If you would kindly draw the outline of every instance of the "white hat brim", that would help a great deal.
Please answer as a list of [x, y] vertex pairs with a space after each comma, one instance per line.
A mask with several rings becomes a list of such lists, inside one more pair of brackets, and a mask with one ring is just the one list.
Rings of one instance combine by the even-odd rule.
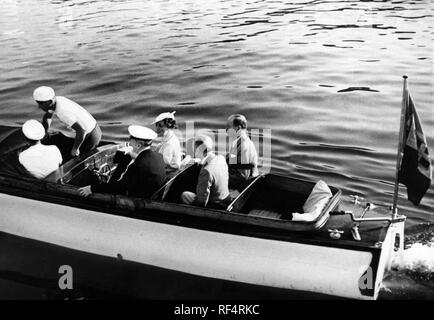
[[128, 127], [128, 131], [131, 136], [136, 139], [143, 140], [152, 140], [156, 138], [158, 134], [151, 129], [143, 126], [137, 125], [132, 125]]
[[154, 124], [159, 122], [165, 119], [174, 119], [174, 114], [177, 112], [175, 111], [171, 112], [166, 112], [159, 114], [151, 124]]

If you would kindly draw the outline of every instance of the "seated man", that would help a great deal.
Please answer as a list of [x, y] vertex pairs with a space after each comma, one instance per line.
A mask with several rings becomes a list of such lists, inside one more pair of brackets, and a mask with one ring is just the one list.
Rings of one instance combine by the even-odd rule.
[[247, 120], [242, 114], [234, 114], [229, 117], [227, 121], [227, 126], [226, 130], [229, 136], [234, 140], [227, 158], [229, 169], [229, 184], [231, 188], [238, 189], [242, 187], [245, 181], [246, 181], [251, 177], [256, 177], [258, 174], [258, 155], [255, 146], [248, 136], [246, 131], [247, 127]]
[[181, 202], [185, 204], [191, 204], [201, 206], [207, 206], [220, 208], [224, 208], [229, 204], [231, 199], [229, 194], [228, 183], [228, 168], [224, 157], [220, 155], [215, 155], [212, 151], [213, 146], [212, 141], [208, 136], [200, 136], [195, 139], [195, 157], [202, 159], [201, 163], [202, 167], [200, 171], [196, 188], [196, 193], [185, 191], [181, 194]]
[[43, 145], [40, 141], [46, 134], [45, 130], [42, 124], [36, 120], [27, 120], [22, 127], [22, 131], [28, 142], [31, 146], [20, 153], [18, 159], [22, 166], [35, 178], [42, 179], [48, 176], [49, 174], [58, 169], [63, 160], [59, 149], [54, 145]]
[[151, 150], [150, 147], [157, 134], [152, 130], [143, 126], [131, 125], [128, 129], [130, 136], [130, 144], [132, 147], [132, 152], [136, 154], [135, 159], [131, 158], [131, 161], [126, 168], [126, 171], [120, 175], [119, 179], [111, 179], [109, 183], [100, 183], [80, 188], [79, 193], [83, 196], [87, 196], [95, 192], [100, 192], [118, 194], [125, 194], [130, 196], [146, 198], [150, 197], [154, 192], [160, 188], [166, 178], [165, 173], [165, 164], [162, 155]]

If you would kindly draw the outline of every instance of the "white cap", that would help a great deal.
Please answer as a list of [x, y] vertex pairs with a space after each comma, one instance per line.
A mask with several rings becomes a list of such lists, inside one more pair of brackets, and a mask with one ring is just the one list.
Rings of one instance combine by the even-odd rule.
[[39, 121], [35, 120], [27, 120], [22, 127], [22, 131], [26, 138], [37, 141], [42, 139], [45, 135], [45, 130], [43, 126]]
[[157, 133], [153, 131], [153, 130], [143, 126], [137, 125], [129, 125], [128, 130], [129, 134], [134, 138], [142, 140], [152, 140], [156, 138], [157, 137]]
[[175, 111], [171, 112], [165, 112], [158, 115], [152, 123], [153, 124], [154, 124], [165, 119], [175, 119], [174, 114], [177, 112]]
[[211, 138], [209, 136], [205, 135], [197, 135], [199, 136], [195, 137], [195, 142], [197, 141], [201, 141], [208, 151], [211, 151], [213, 147], [213, 143]]
[[45, 86], [41, 86], [41, 87], [36, 88], [33, 93], [33, 97], [35, 101], [48, 101], [54, 99], [55, 95], [55, 94], [54, 90], [50, 87]]

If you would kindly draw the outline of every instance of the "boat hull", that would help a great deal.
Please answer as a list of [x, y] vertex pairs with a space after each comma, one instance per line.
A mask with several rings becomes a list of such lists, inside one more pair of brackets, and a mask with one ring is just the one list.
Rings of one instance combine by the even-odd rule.
[[[337, 297], [322, 294], [255, 285], [200, 276], [124, 260], [119, 258], [101, 256], [12, 235], [0, 232], [0, 259], [2, 267], [0, 274], [0, 299], [135, 299], [164, 300], [195, 299], [205, 300], [257, 299], [272, 300], [295, 299], [337, 299]], [[59, 285], [62, 275], [58, 269], [66, 264], [72, 267], [73, 285], [71, 289], [60, 289]], [[19, 247], [19, 251], [9, 249]]]
[[[294, 292], [301, 293], [300, 298], [309, 292], [311, 296], [334, 296], [359, 299], [376, 299], [382, 276], [390, 257], [383, 256], [379, 248], [342, 248], [316, 245], [206, 230], [145, 220], [141, 220], [5, 194], [0, 194], [1, 211], [0, 216], [2, 247], [10, 239], [24, 244], [1, 249], [0, 254], [3, 275], [23, 274], [25, 279], [42, 279], [49, 281], [51, 290], [61, 295], [69, 291], [58, 288], [57, 283], [61, 276], [58, 271], [62, 265], [70, 266], [75, 276], [76, 286], [92, 292], [91, 296], [109, 295], [142, 298], [230, 298], [239, 292], [241, 298], [260, 297], [265, 292], [264, 298], [270, 298], [270, 292], [283, 298], [294, 297]], [[390, 245], [393, 234], [386, 236], [385, 244]], [[23, 247], [34, 254], [20, 253], [19, 247]]]

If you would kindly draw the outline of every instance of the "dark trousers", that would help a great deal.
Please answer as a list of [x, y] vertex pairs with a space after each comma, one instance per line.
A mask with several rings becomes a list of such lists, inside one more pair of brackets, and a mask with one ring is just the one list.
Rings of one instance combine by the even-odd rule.
[[235, 189], [241, 191], [246, 185], [247, 180], [242, 176], [241, 176], [237, 170], [229, 169], [229, 188], [231, 189]]
[[87, 153], [88, 152], [94, 149], [99, 145], [102, 135], [101, 129], [100, 128], [98, 124], [96, 124], [95, 128], [88, 134], [86, 136], [84, 141], [79, 149], [81, 154]]
[[223, 210], [225, 210], [227, 207], [232, 201], [232, 199], [230, 195], [229, 194], [226, 198], [218, 202], [212, 202], [214, 203], [209, 202], [207, 205], [208, 208]]

